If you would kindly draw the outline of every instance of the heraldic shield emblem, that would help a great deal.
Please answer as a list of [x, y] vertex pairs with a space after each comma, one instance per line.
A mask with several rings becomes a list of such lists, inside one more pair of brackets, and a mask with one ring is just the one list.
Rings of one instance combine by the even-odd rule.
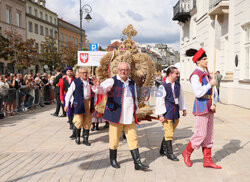
[[80, 53], [80, 61], [83, 63], [87, 63], [89, 59], [89, 54], [87, 53]]

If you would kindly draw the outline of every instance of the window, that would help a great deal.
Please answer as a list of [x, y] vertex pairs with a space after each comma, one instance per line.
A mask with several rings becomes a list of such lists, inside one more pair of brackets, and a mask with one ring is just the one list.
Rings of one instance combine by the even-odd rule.
[[2, 27], [0, 27], [0, 35], [2, 35]]
[[40, 35], [44, 35], [44, 27], [42, 26], [40, 26]]
[[73, 46], [75, 43], [75, 38], [73, 36]]
[[32, 9], [29, 5], [28, 10], [29, 14], [32, 14]]
[[78, 46], [78, 38], [76, 38], [76, 46]]
[[35, 24], [35, 31], [34, 31], [37, 35], [38, 33], [38, 24]]
[[33, 26], [32, 22], [29, 21], [28, 24], [28, 28], [29, 32], [33, 32]]
[[61, 33], [61, 41], [63, 41], [63, 33]]
[[48, 16], [49, 15], [45, 14], [45, 20], [48, 21]]
[[35, 9], [34, 11], [35, 13], [36, 18], [38, 16], [37, 13], [37, 9]]
[[54, 24], [56, 24], [56, 18], [54, 18]]
[[71, 36], [69, 36], [69, 41], [71, 41]]
[[50, 36], [53, 37], [53, 29], [50, 29]]
[[43, 19], [43, 12], [40, 11], [40, 18]]
[[16, 14], [17, 26], [20, 27], [21, 27], [21, 14], [19, 13]]
[[48, 28], [46, 26], [45, 31], [45, 35], [48, 36]]
[[245, 45], [244, 43], [245, 51], [245, 77], [246, 79], [250, 79], [250, 25], [248, 25], [247, 27], [246, 25], [245, 32]]
[[56, 40], [57, 38], [57, 31], [54, 31], [54, 36]]
[[6, 22], [9, 24], [11, 24], [11, 9], [7, 8], [6, 11]]
[[67, 42], [67, 35], [65, 35], [65, 42]]
[[50, 21], [52, 24], [52, 17], [50, 15]]

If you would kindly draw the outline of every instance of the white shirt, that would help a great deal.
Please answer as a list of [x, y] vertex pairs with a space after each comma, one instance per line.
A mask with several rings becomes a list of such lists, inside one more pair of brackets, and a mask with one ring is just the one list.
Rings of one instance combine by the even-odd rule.
[[[200, 98], [205, 95], [208, 91], [210, 88], [211, 90], [211, 85], [208, 83], [207, 85], [203, 85], [202, 87], [202, 84], [199, 79], [199, 76], [197, 75], [192, 75], [191, 80], [191, 81], [193, 92], [195, 96], [195, 97]], [[214, 104], [218, 103], [217, 102], [217, 98], [218, 96], [216, 87], [214, 87], [214, 93], [215, 95], [214, 100]], [[203, 68], [198, 67], [196, 68], [204, 72], [204, 73], [208, 73], [202, 69]], [[209, 83], [209, 80], [207, 76], [206, 77], [206, 78]]]
[[[122, 98], [123, 99], [121, 115], [120, 122], [122, 124], [132, 124], [132, 123], [134, 120], [134, 102], [132, 96], [132, 94], [129, 88], [129, 83], [130, 79], [128, 78], [125, 82], [121, 79], [119, 75], [116, 75], [118, 80], [120, 80], [123, 84], [124, 82], [124, 90]], [[101, 85], [95, 88], [97, 89], [93, 89], [93, 91], [98, 93], [99, 94], [103, 94], [108, 92], [109, 91], [110, 91], [114, 84], [114, 79], [112, 78], [108, 78], [100, 84]], [[136, 88], [136, 84], [135, 87], [135, 103], [137, 108], [138, 108], [137, 95]]]
[[[72, 103], [74, 99], [73, 94], [75, 90], [76, 86], [75, 88], [75, 82], [72, 82], [69, 88], [68, 89], [68, 90], [65, 97], [65, 106], [68, 106], [69, 104], [70, 101]], [[89, 83], [88, 79], [87, 81], [85, 81], [81, 79], [83, 83], [84, 99], [90, 99], [91, 94], [91, 90], [92, 88], [89, 84]]]
[[[163, 85], [160, 85], [157, 91], [156, 98], [156, 105], [155, 114], [158, 115], [162, 115], [166, 113], [167, 112], [166, 108], [165, 99], [166, 95], [166, 91]], [[178, 99], [179, 109], [182, 110], [186, 110], [186, 107], [184, 97], [184, 93], [181, 87], [180, 88], [180, 94]], [[174, 94], [174, 88], [175, 84], [174, 82], [171, 86], [172, 87], [172, 91]], [[170, 83], [168, 79], [166, 79], [165, 83]]]
[[67, 76], [68, 82], [70, 85], [72, 78], [71, 77]]

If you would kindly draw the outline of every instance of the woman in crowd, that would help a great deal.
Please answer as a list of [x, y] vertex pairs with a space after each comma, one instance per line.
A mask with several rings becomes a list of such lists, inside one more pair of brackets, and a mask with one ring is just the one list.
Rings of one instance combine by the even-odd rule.
[[13, 74], [9, 74], [5, 76], [7, 76], [7, 82], [9, 85], [8, 96], [7, 108], [10, 113], [10, 115], [14, 115], [14, 114], [16, 107], [16, 93], [17, 83], [15, 79], [15, 75]]
[[26, 75], [25, 76], [26, 92], [26, 106], [28, 109], [32, 107], [33, 105], [33, 103], [35, 95], [34, 90], [35, 92], [34, 88], [35, 90], [35, 82], [34, 84], [33, 79], [30, 74]]
[[1, 109], [4, 113], [5, 116], [9, 114], [7, 111], [6, 104], [8, 96], [8, 94], [9, 84], [7, 83], [4, 75], [3, 75], [1, 76], [0, 77], [0, 97], [1, 105]]

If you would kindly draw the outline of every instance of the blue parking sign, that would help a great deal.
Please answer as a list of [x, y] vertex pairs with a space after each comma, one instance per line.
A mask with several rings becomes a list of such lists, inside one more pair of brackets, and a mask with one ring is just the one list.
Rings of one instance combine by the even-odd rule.
[[98, 44], [96, 43], [91, 43], [90, 46], [90, 51], [98, 51]]

